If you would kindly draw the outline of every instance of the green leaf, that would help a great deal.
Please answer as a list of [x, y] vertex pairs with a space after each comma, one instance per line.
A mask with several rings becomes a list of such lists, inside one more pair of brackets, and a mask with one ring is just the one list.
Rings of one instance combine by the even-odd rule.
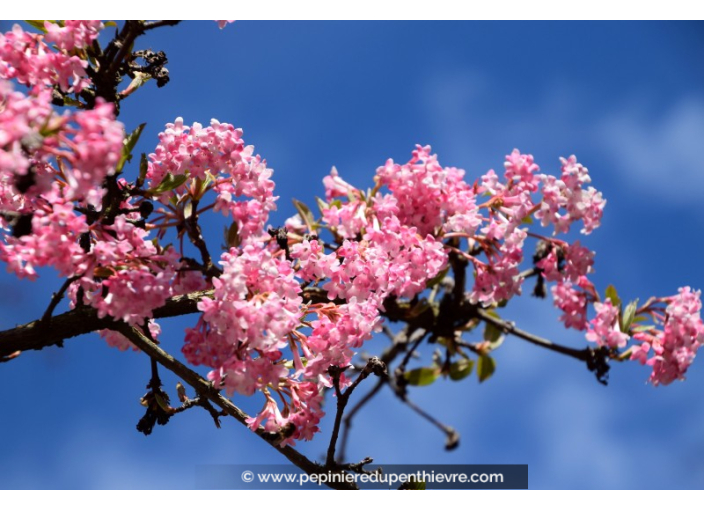
[[635, 316], [638, 305], [638, 299], [630, 302], [625, 308], [621, 317], [621, 331], [624, 333], [628, 333], [629, 330], [635, 319]]
[[534, 222], [532, 216], [528, 215], [529, 216], [525, 216], [521, 221], [522, 224], [533, 224]]
[[325, 201], [318, 197], [315, 197], [316, 201], [316, 203], [321, 213], [321, 215], [326, 208], [327, 210], [329, 206], [328, 205]]
[[622, 302], [617, 293], [616, 289], [613, 285], [609, 285], [606, 290], [605, 293], [606, 298], [609, 298], [611, 302], [615, 307], [620, 308]]
[[293, 205], [297, 210], [300, 216], [306, 225], [310, 232], [315, 232], [317, 226], [313, 215], [307, 205], [300, 201], [293, 199]]
[[188, 176], [183, 174], [175, 176], [168, 172], [161, 182], [156, 188], [148, 190], [149, 193], [153, 195], [158, 195], [177, 188], [186, 182]]
[[633, 332], [635, 333], [652, 331], [656, 327], [652, 325], [640, 325], [638, 326], [633, 327]]
[[487, 341], [493, 344], [499, 342], [503, 334], [502, 330], [490, 323], [487, 323], [485, 327], [483, 338]]
[[467, 359], [462, 359], [458, 361], [451, 364], [449, 371], [449, 375], [451, 380], [456, 381], [462, 380], [471, 374], [474, 364], [473, 360]]
[[424, 368], [419, 368], [408, 371], [403, 375], [410, 385], [415, 386], [425, 386], [431, 384], [436, 380], [440, 373], [440, 369], [436, 367], [422, 367]]
[[197, 178], [197, 185], [196, 189], [198, 190], [198, 196], [202, 198], [206, 191], [208, 187], [213, 181], [212, 176], [208, 173], [204, 179]]
[[124, 138], [122, 154], [116, 168], [116, 172], [120, 173], [127, 162], [131, 162], [132, 158], [132, 151], [137, 143], [141, 135], [146, 123], [142, 123], [131, 133]]
[[449, 271], [449, 266], [439, 272], [436, 276], [426, 282], [426, 288], [432, 288], [441, 283], [448, 273]]
[[480, 383], [486, 380], [494, 374], [495, 368], [495, 363], [494, 359], [489, 356], [481, 355], [477, 361], [477, 372]]
[[[291, 370], [295, 368], [294, 365], [294, 361], [292, 360], [288, 360], [283, 363], [283, 364], [287, 369]], [[307, 366], [308, 361], [306, 357], [300, 357], [303, 367]]]
[[47, 21], [53, 22], [53, 20], [24, 20], [25, 22], [34, 28], [41, 31], [42, 33], [46, 33], [47, 31], [44, 25], [44, 22]]
[[118, 26], [116, 22], [114, 21], [108, 21], [104, 23], [105, 28], [106, 27], [116, 27]]

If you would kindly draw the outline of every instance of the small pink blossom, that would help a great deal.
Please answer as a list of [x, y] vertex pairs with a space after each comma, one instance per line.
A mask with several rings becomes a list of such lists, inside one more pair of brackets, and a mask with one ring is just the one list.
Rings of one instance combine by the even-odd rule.
[[595, 342], [598, 346], [605, 346], [611, 348], [624, 348], [630, 336], [620, 331], [619, 322], [619, 310], [612, 303], [608, 297], [604, 302], [593, 304], [597, 313], [596, 317], [589, 322], [589, 328], [586, 334], [587, 341]]

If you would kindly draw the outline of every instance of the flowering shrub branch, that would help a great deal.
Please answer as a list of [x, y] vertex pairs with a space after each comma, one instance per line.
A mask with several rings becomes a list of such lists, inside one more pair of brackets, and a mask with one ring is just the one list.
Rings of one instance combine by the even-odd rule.
[[[497, 369], [492, 355], [508, 334], [582, 362], [605, 385], [611, 363], [632, 359], [650, 367], [650, 383], [662, 386], [683, 378], [704, 338], [700, 293], [684, 286], [674, 295], [624, 303], [612, 285], [601, 295], [590, 280], [596, 255], [580, 242], [561, 239], [576, 226], [585, 237], [599, 227], [606, 202], [574, 155], [560, 160], [559, 175], [543, 174], [531, 155], [515, 150], [506, 156], [502, 174], [491, 170], [473, 179], [459, 168], [442, 166], [429, 146], [416, 146], [406, 164], [389, 160], [379, 167], [367, 191], [349, 184], [334, 168], [324, 180], [324, 198], [317, 199], [317, 212], [296, 200], [297, 214], [274, 228], [268, 222], [278, 200], [268, 163], [243, 141], [243, 130], [213, 119], [207, 126], [178, 119], [166, 125], [152, 153], [135, 158], [134, 178], [127, 178], [144, 123], [128, 133], [116, 118], [121, 102], [151, 80], [161, 87], [170, 81], [164, 52], [134, 49], [141, 34], [179, 21], [126, 21], [104, 49], [98, 42], [102, 21], [31, 22], [40, 33], [25, 32], [19, 25], [0, 38], [0, 260], [20, 278], [36, 279], [38, 267], [51, 266], [65, 280], [40, 320], [0, 332], [0, 361], [10, 361], [25, 351], [57, 345], [77, 335], [97, 331], [111, 347], [144, 351], [152, 359], [152, 374], [142, 403], [147, 410], [137, 429], [146, 434], [175, 415], [197, 406], [206, 409], [218, 426], [221, 414], [233, 416], [310, 474], [325, 469], [363, 470], [370, 460], [345, 464], [345, 450], [354, 416], [386, 385], [404, 403], [447, 435], [446, 449], [458, 447], [459, 434], [410, 400], [410, 387], [430, 385], [441, 378], [459, 382], [475, 372], [482, 383]], [[545, 299], [549, 290], [565, 327], [585, 332], [586, 346], [580, 349], [559, 345], [518, 328], [499, 313], [534, 278], [533, 296]], [[310, 461], [291, 447], [319, 435], [325, 391], [336, 395], [337, 408], [324, 467]], [[160, 319], [197, 313], [197, 318], [185, 332], [182, 354], [189, 365], [209, 367], [205, 379], [159, 347]], [[218, 255], [209, 248], [201, 220], [214, 214], [229, 218], [224, 252]], [[158, 375], [159, 365], [179, 376], [197, 392], [191, 400], [182, 384], [176, 389], [181, 406], [174, 409]], [[365, 342], [384, 329], [392, 343], [381, 356], [358, 360]], [[259, 397], [261, 410], [248, 416], [221, 393]], [[372, 373], [380, 379], [352, 409], [346, 410], [353, 390]], [[408, 368], [424, 344], [437, 347], [430, 365]], [[64, 297], [72, 309], [56, 316], [53, 312]], [[132, 82], [119, 91], [125, 76]], [[401, 324], [395, 332], [387, 323]]]

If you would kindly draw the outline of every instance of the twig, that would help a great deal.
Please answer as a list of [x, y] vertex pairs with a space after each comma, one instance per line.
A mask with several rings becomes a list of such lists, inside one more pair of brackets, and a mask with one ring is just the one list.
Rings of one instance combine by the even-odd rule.
[[343, 393], [340, 389], [340, 377], [347, 367], [341, 367], [331, 366], [328, 371], [332, 378], [337, 398], [337, 410], [332, 433], [327, 453], [326, 464], [327, 467], [336, 467], [335, 458], [335, 450], [344, 411], [351, 395], [357, 386], [372, 373], [380, 377], [386, 374], [386, 366], [384, 362], [377, 357], [373, 357], [368, 360], [366, 365], [357, 378]]
[[491, 315], [482, 309], [476, 308], [476, 315], [482, 320], [493, 325], [503, 332], [520, 338], [540, 347], [572, 357], [581, 361], [587, 361], [590, 357], [590, 353], [591, 349], [587, 348], [583, 349], [576, 349], [558, 344], [556, 344], [548, 340], [515, 327], [512, 323], [503, 320]]
[[356, 415], [381, 389], [387, 381], [386, 378], [380, 378], [372, 389], [364, 395], [364, 396], [349, 412], [344, 418], [343, 423], [344, 427], [340, 444], [340, 448], [337, 458], [337, 463], [341, 465], [344, 460], [350, 432], [352, 421]]
[[[86, 306], [77, 308], [51, 318], [51, 328], [46, 328], [46, 323], [40, 319], [5, 331], [0, 331], [0, 359], [9, 357], [18, 351], [37, 350], [58, 344], [63, 340], [105, 328], [111, 323], [110, 317], [100, 318], [96, 309]], [[158, 308], [153, 311], [153, 318], [157, 319], [178, 316], [198, 312], [198, 302], [204, 297], [212, 297], [212, 291], [206, 290], [174, 297], [167, 300], [164, 306]]]
[[194, 246], [198, 249], [201, 255], [203, 264], [205, 268], [205, 274], [210, 277], [219, 276], [223, 272], [212, 263], [212, 259], [207, 247], [206, 243], [202, 235], [202, 231], [198, 222], [198, 215], [197, 208], [200, 200], [193, 199], [191, 203], [191, 213], [189, 217], [185, 218], [187, 232], [190, 240]]
[[181, 20], [161, 20], [157, 21], [149, 22], [144, 23], [144, 31], [146, 31], [157, 28], [165, 26], [174, 26], [180, 23]]
[[[111, 321], [109, 317], [99, 318], [97, 310], [87, 306], [82, 306], [59, 315], [52, 317], [51, 328], [46, 328], [44, 322], [37, 320], [5, 330], [0, 332], [0, 360], [7, 361], [21, 352], [31, 350], [38, 350], [59, 344], [63, 340], [106, 328]], [[198, 302], [204, 297], [212, 297], [213, 290], [204, 290], [169, 298], [163, 306], [153, 310], [152, 318], [157, 319], [179, 316], [198, 312]], [[303, 289], [302, 296], [305, 301], [310, 301], [314, 303], [327, 303], [327, 292], [318, 288]]]
[[452, 427], [444, 424], [414, 403], [413, 401], [409, 400], [406, 394], [400, 395], [397, 394], [403, 403], [404, 403], [415, 412], [439, 429], [446, 435], [446, 444], [445, 446], [446, 450], [451, 450], [455, 448], [459, 445], [459, 433]]
[[[340, 447], [339, 453], [337, 457], [337, 462], [342, 463], [345, 458], [346, 452], [352, 421], [356, 415], [381, 389], [389, 380], [388, 372], [381, 375], [374, 387], [354, 406], [344, 418], [343, 423], [344, 427]], [[406, 343], [397, 341], [381, 355], [381, 360], [387, 367], [396, 359], [398, 355], [406, 349]]]
[[42, 317], [41, 321], [48, 321], [51, 319], [53, 312], [57, 306], [63, 298], [66, 291], [70, 285], [82, 276], [77, 275], [72, 277], [66, 279], [66, 280], [58, 291], [52, 294], [52, 298], [50, 303]]
[[[211, 383], [189, 368], [181, 363], [150, 340], [139, 330], [123, 322], [111, 321], [109, 328], [124, 335], [136, 346], [151, 358], [184, 380], [200, 394], [206, 397], [214, 404], [243, 425], [247, 426], [246, 420], [250, 417], [222, 395]], [[309, 474], [329, 473], [329, 469], [312, 461], [290, 446], [278, 447], [261, 426], [254, 433], [284, 455], [291, 462]], [[339, 490], [358, 490], [356, 484], [332, 480], [326, 485]]]

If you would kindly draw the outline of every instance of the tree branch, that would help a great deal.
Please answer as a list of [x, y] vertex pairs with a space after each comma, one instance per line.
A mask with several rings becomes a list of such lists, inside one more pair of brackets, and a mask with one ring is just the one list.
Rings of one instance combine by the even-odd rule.
[[[99, 318], [96, 310], [87, 306], [82, 306], [54, 317], [46, 321], [38, 320], [6, 330], [0, 332], [0, 362], [8, 361], [24, 351], [33, 350], [40, 350], [47, 347], [61, 344], [63, 340], [107, 328], [111, 321], [111, 317]], [[173, 297], [167, 300], [163, 306], [154, 310], [152, 316], [155, 319], [174, 317], [198, 312], [197, 305], [201, 298], [212, 296], [212, 290], [205, 290]], [[318, 303], [327, 301], [326, 293], [322, 289], [310, 288], [303, 290], [302, 295], [304, 300]]]
[[[189, 368], [181, 363], [150, 340], [140, 331], [123, 322], [110, 321], [108, 328], [123, 334], [136, 346], [151, 358], [181, 378], [194, 388], [198, 394], [205, 396], [214, 404], [243, 425], [248, 426], [246, 421], [249, 416], [241, 410], [215, 388], [211, 383]], [[260, 426], [254, 433], [273, 447], [283, 455], [292, 463], [309, 474], [329, 473], [329, 469], [310, 460], [290, 446], [279, 447], [273, 438]], [[355, 484], [332, 481], [326, 484], [335, 490], [357, 490], [358, 488]]]
[[[106, 329], [113, 320], [109, 317], [100, 318], [94, 308], [83, 306], [46, 320], [41, 319], [0, 332], [0, 359], [6, 358], [18, 351], [40, 350], [46, 347], [59, 344], [63, 340], [102, 329]], [[179, 296], [168, 299], [165, 305], [153, 310], [153, 318], [158, 319], [194, 313], [198, 312], [197, 305], [202, 297], [212, 295], [212, 291], [201, 291]]]
[[351, 395], [357, 386], [372, 373], [380, 377], [386, 376], [386, 366], [384, 362], [376, 357], [372, 357], [367, 362], [364, 368], [360, 373], [355, 381], [343, 392], [340, 389], [340, 377], [346, 367], [341, 367], [331, 366], [328, 371], [332, 378], [337, 398], [337, 409], [332, 433], [327, 453], [326, 464], [327, 468], [336, 466], [335, 459], [335, 450], [344, 411]]
[[546, 339], [532, 334], [515, 327], [512, 323], [508, 322], [491, 315], [481, 308], [476, 308], [476, 315], [482, 320], [493, 325], [506, 334], [511, 334], [540, 347], [572, 357], [581, 361], [587, 361], [590, 357], [591, 348], [580, 349], [576, 349], [558, 344], [556, 344]]

